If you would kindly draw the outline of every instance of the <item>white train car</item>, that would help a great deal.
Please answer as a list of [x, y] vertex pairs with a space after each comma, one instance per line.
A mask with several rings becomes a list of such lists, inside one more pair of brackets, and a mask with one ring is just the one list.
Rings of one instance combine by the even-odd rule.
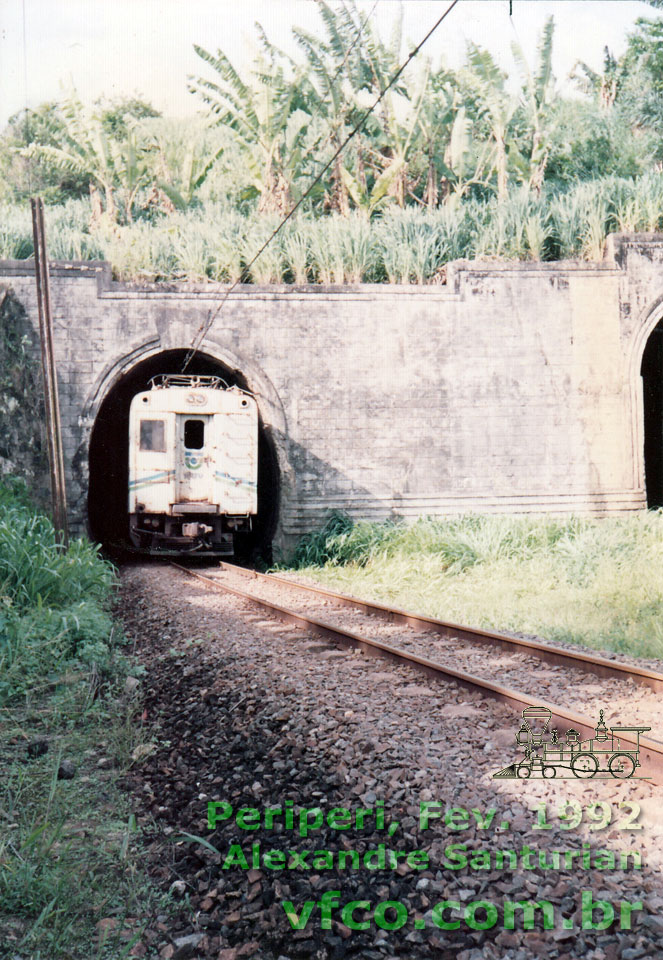
[[129, 422], [129, 526], [131, 543], [137, 548], [152, 553], [202, 552], [228, 556], [233, 554], [236, 534], [249, 532], [257, 510], [258, 414], [256, 400], [238, 387], [227, 387], [219, 377], [164, 375], [150, 380], [150, 389], [135, 396], [131, 402]]

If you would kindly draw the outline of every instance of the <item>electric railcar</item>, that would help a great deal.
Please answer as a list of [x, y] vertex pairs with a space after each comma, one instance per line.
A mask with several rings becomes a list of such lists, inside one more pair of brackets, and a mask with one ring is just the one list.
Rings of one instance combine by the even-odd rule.
[[250, 532], [257, 510], [258, 414], [256, 400], [238, 387], [228, 387], [219, 377], [205, 376], [163, 375], [151, 379], [148, 391], [137, 394], [131, 402], [129, 421], [129, 530], [132, 545], [142, 552], [175, 554], [191, 552], [230, 556], [235, 552], [236, 536]]

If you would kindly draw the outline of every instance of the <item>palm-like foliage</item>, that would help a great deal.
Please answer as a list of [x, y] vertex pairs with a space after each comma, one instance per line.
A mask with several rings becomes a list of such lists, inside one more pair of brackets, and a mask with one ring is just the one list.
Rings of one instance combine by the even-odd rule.
[[536, 69], [532, 75], [520, 45], [514, 42], [512, 46], [512, 52], [521, 76], [521, 97], [528, 127], [529, 154], [519, 150], [523, 178], [529, 187], [540, 193], [550, 149], [550, 141], [554, 116], [553, 110], [554, 86], [554, 78], [552, 72], [552, 49], [554, 29], [554, 19], [552, 15], [546, 22], [538, 45]]
[[35, 142], [53, 146], [60, 146], [64, 125], [61, 115], [61, 104], [50, 101], [42, 104], [35, 109], [26, 109], [10, 117], [6, 128], [0, 138], [0, 197], [24, 203], [30, 196], [40, 195], [46, 204], [61, 202], [63, 198], [79, 198], [88, 192], [88, 176], [69, 175], [40, 158], [41, 162], [37, 163], [30, 162], [25, 156], [25, 149]]
[[492, 172], [494, 155], [490, 143], [486, 141], [482, 142], [474, 136], [473, 129], [474, 125], [467, 115], [465, 108], [461, 106], [456, 112], [449, 131], [448, 140], [443, 154], [442, 167], [444, 174], [445, 194], [448, 203], [458, 203], [468, 192], [473, 185], [486, 185]]
[[[454, 92], [450, 84], [446, 83], [435, 90], [430, 84], [422, 103], [417, 122], [421, 145], [421, 151], [426, 161], [426, 185], [422, 199], [431, 210], [438, 205], [440, 176], [445, 178], [441, 181], [447, 186], [449, 170], [444, 161], [444, 154], [451, 138], [455, 113], [456, 112]], [[446, 197], [448, 185], [444, 192]]]
[[609, 110], [614, 106], [617, 95], [618, 85], [618, 65], [616, 59], [607, 47], [605, 47], [603, 69], [600, 73], [594, 70], [583, 61], [576, 61], [569, 75], [576, 83], [584, 94], [595, 97], [603, 110]]
[[[354, 81], [353, 67], [356, 61], [348, 62], [347, 52], [351, 42], [348, 27], [349, 12], [345, 9], [343, 17], [337, 17], [324, 2], [319, 7], [328, 34], [327, 41], [297, 28], [293, 28], [293, 35], [304, 53], [308, 67], [303, 86], [303, 93], [310, 113], [322, 119], [320, 137], [314, 146], [322, 161], [327, 162], [327, 146], [331, 147], [330, 154], [337, 152], [345, 133], [351, 107], [346, 98], [344, 86], [350, 76]], [[345, 215], [349, 212], [348, 188], [343, 173], [343, 161], [339, 156], [332, 167], [332, 194], [330, 206]]]
[[[95, 199], [103, 194], [106, 218], [114, 222], [117, 218], [117, 194], [127, 222], [131, 222], [134, 204], [138, 190], [149, 181], [149, 174], [137, 135], [137, 124], [131, 118], [127, 118], [125, 137], [120, 140], [111, 138], [105, 131], [98, 115], [87, 115], [78, 97], [72, 96], [62, 105], [61, 116], [64, 126], [59, 147], [51, 144], [33, 143], [21, 153], [28, 158], [44, 158], [64, 172], [74, 175], [83, 175], [89, 177], [90, 191]], [[102, 212], [99, 200], [98, 213]]]
[[[308, 68], [303, 90], [308, 111], [325, 121], [326, 133], [322, 141], [316, 145], [322, 160], [326, 160], [325, 149], [336, 152], [348, 130], [355, 125], [380, 93], [385, 89], [398, 68], [401, 42], [400, 18], [396, 22], [390, 43], [385, 45], [374, 30], [369, 14], [362, 18], [355, 4], [347, 4], [336, 11], [322, 1], [319, 7], [325, 30], [324, 38], [294, 28], [293, 34], [305, 54]], [[392, 197], [402, 206], [406, 197], [408, 164], [415, 149], [418, 119], [428, 92], [429, 71], [427, 70], [417, 91], [411, 96], [402, 82], [384, 96], [379, 113], [369, 118], [363, 130], [355, 138], [352, 150], [335, 160], [331, 173], [331, 209], [348, 216], [351, 200], [357, 208], [370, 215]]]
[[260, 198], [259, 209], [264, 212], [285, 212], [291, 204], [293, 185], [301, 166], [303, 138], [309, 117], [303, 110], [297, 109], [299, 96], [298, 83], [286, 75], [283, 65], [272, 62], [269, 71], [265, 62], [257, 62], [254, 74], [256, 79], [253, 85], [244, 81], [225, 54], [220, 50], [214, 55], [196, 45], [195, 51], [216, 73], [218, 79], [190, 78], [190, 90], [200, 95], [222, 124], [233, 130], [244, 149], [253, 188]]
[[142, 131], [151, 172], [157, 187], [164, 192], [176, 210], [184, 210], [191, 205], [197, 193], [203, 185], [214, 165], [224, 152], [224, 147], [211, 134], [209, 122], [181, 123], [160, 118], [142, 123]]
[[517, 101], [508, 92], [505, 87], [506, 76], [498, 66], [489, 52], [472, 43], [468, 43], [467, 53], [468, 67], [463, 73], [463, 77], [476, 97], [480, 112], [489, 123], [491, 140], [494, 148], [493, 163], [497, 178], [497, 193], [500, 200], [506, 199], [508, 186], [508, 169], [507, 142], [510, 124], [517, 106]]
[[388, 176], [390, 181], [388, 189], [400, 207], [405, 205], [408, 171], [416, 145], [415, 135], [428, 91], [429, 71], [428, 68], [420, 79], [419, 90], [411, 97], [406, 93], [391, 91], [383, 98], [387, 144], [382, 149], [388, 161], [382, 176]]
[[[89, 116], [75, 96], [12, 123], [0, 140], [0, 176], [10, 183], [0, 194], [12, 201], [26, 196], [25, 172], [38, 171], [47, 190], [78, 197], [90, 185], [94, 221], [100, 227], [92, 234], [67, 221], [74, 207], [63, 210], [55, 244], [63, 257], [109, 255], [119, 276], [208, 278], [230, 283], [239, 278], [276, 225], [279, 234], [249, 270], [253, 282], [392, 280], [438, 283], [449, 258], [475, 256], [550, 258], [573, 256], [598, 257], [607, 231], [660, 228], [663, 191], [654, 161], [661, 158], [661, 26], [642, 20], [619, 62], [607, 54], [602, 75], [578, 64], [592, 99], [569, 101], [556, 97], [551, 66], [554, 24], [548, 19], [531, 69], [517, 43], [512, 48], [521, 83], [516, 93], [489, 52], [469, 43], [464, 69], [433, 71], [427, 61], [390, 84], [402, 61], [402, 16], [396, 16], [390, 39], [379, 36], [372, 15], [376, 7], [359, 9], [353, 0], [338, 6], [319, 0], [321, 30], [309, 33], [293, 29], [298, 51], [294, 58], [273, 46], [258, 25], [260, 52], [250, 72], [240, 75], [225, 53], [196, 48], [207, 73], [189, 84], [209, 108], [209, 116], [184, 125], [164, 120], [142, 101], [120, 101]], [[20, 221], [8, 214], [0, 231], [0, 245], [9, 255], [28, 256], [32, 243]], [[284, 214], [306, 194], [306, 208], [282, 230]], [[172, 214], [168, 219], [153, 215], [153, 202]], [[49, 163], [25, 165], [25, 157]]]
[[402, 8], [400, 14], [395, 20], [389, 43], [384, 44], [370, 22], [366, 25], [364, 48], [370, 75], [370, 96], [367, 101], [371, 102], [383, 91], [387, 90], [377, 111], [377, 120], [373, 128], [374, 149], [380, 154], [382, 170], [378, 169], [379, 176], [388, 178], [388, 194], [395, 199], [400, 208], [404, 206], [407, 194], [411, 191], [410, 174], [413, 161], [420, 151], [420, 121], [431, 92], [431, 79], [430, 62], [426, 63], [416, 82], [406, 81], [404, 74], [395, 85], [390, 87], [391, 80], [400, 67], [402, 40]]

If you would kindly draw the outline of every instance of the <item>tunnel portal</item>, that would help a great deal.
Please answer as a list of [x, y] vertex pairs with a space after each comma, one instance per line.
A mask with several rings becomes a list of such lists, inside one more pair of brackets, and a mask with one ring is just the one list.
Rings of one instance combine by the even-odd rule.
[[[181, 370], [187, 351], [182, 349], [165, 351], [140, 362], [127, 372], [110, 388], [97, 413], [90, 440], [89, 455], [88, 521], [91, 536], [107, 548], [115, 550], [128, 547], [129, 542], [128, 511], [129, 449], [129, 412], [132, 399], [137, 394], [148, 389], [150, 379], [161, 374], [177, 373]], [[268, 429], [260, 417], [258, 451], [258, 512], [251, 532], [237, 543], [237, 559], [244, 560], [260, 556], [269, 563], [271, 559], [271, 545], [278, 521], [279, 475], [277, 456]], [[188, 374], [220, 376], [229, 386], [236, 386], [246, 390], [250, 389], [242, 375], [227, 368], [217, 360], [205, 354], [196, 353], [187, 369]]]
[[652, 508], [663, 507], [663, 321], [660, 321], [650, 335], [644, 351], [641, 370], [643, 381], [644, 423], [644, 452], [647, 507]]

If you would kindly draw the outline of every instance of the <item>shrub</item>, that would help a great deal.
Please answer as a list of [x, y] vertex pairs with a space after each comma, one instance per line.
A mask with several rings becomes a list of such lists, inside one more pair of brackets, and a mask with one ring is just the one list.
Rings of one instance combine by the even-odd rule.
[[66, 550], [61, 545], [50, 520], [27, 505], [25, 488], [15, 481], [0, 483], [0, 504], [2, 511], [0, 522], [0, 702], [24, 692], [71, 661], [81, 668], [94, 663], [103, 670], [109, 659], [113, 626], [105, 606], [116, 578], [113, 568], [101, 558], [97, 547], [83, 540], [74, 540]]

